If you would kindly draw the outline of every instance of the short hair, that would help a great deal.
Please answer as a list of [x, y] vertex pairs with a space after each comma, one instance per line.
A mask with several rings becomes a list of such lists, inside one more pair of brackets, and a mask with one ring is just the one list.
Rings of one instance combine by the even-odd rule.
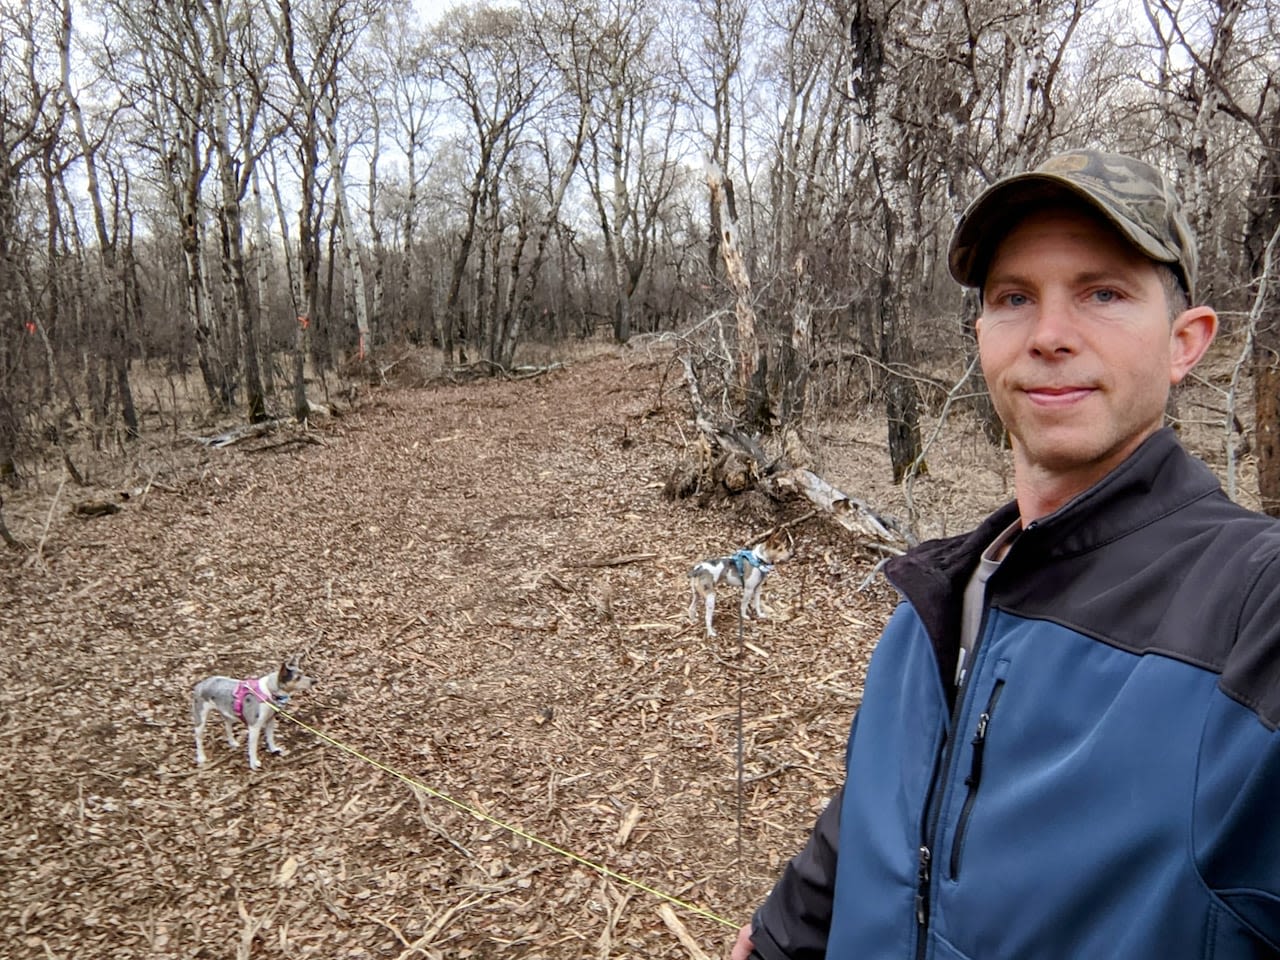
[[1171, 264], [1154, 262], [1157, 274], [1165, 295], [1169, 318], [1171, 323], [1191, 306], [1190, 298], [1178, 273]]

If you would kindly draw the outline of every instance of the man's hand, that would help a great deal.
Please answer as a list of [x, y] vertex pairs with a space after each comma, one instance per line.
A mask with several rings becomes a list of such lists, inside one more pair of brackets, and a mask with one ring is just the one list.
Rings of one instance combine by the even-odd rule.
[[730, 960], [748, 960], [749, 956], [754, 948], [754, 944], [751, 938], [752, 929], [750, 924], [745, 924], [738, 932], [737, 939], [730, 955]]

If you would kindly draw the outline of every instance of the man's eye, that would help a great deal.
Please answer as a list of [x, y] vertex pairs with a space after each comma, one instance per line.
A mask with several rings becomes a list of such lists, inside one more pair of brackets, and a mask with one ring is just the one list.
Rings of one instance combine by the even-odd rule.
[[1094, 297], [1098, 302], [1105, 303], [1114, 302], [1119, 296], [1115, 290], [1107, 289], [1101, 289], [1094, 292]]
[[1026, 305], [1029, 301], [1025, 294], [1018, 293], [1012, 293], [1005, 296], [1005, 301], [1008, 305], [1016, 307]]

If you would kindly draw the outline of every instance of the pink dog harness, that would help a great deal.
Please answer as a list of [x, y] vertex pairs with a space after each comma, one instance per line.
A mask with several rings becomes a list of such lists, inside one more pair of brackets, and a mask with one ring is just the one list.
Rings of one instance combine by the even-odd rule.
[[263, 689], [258, 678], [249, 678], [240, 681], [235, 691], [233, 704], [235, 713], [238, 718], [244, 719], [243, 709], [246, 696], [251, 692], [259, 702], [266, 703], [273, 698]]

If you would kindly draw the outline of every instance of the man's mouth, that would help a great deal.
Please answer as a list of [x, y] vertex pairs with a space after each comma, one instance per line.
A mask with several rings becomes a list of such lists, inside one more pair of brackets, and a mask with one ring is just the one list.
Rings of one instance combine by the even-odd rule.
[[1078, 386], [1044, 386], [1023, 388], [1025, 392], [1033, 402], [1050, 406], [1058, 406], [1067, 405], [1084, 398], [1094, 392], [1094, 387]]

